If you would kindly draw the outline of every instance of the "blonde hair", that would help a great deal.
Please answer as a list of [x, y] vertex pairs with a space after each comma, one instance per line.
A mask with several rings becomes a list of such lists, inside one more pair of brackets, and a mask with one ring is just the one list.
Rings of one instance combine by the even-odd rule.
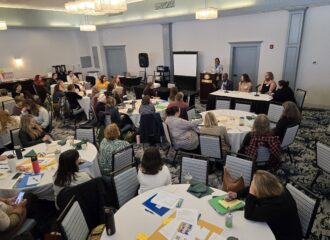
[[8, 125], [12, 125], [14, 127], [18, 127], [18, 122], [15, 118], [11, 117], [11, 116], [8, 111], [4, 110], [0, 110], [0, 133], [6, 132]]
[[109, 107], [114, 107], [116, 104], [116, 102], [115, 98], [111, 97], [108, 97], [106, 100], [106, 105]]
[[111, 123], [113, 124], [110, 124], [105, 128], [104, 133], [104, 137], [108, 140], [115, 140], [119, 138], [120, 136], [120, 131], [118, 127], [115, 123]]
[[214, 126], [218, 126], [218, 123], [214, 113], [212, 112], [207, 112], [205, 116], [204, 122], [204, 126], [207, 128], [214, 127]]
[[113, 94], [119, 94], [118, 91], [123, 91], [123, 87], [119, 86], [115, 87], [113, 90]]
[[40, 125], [36, 124], [37, 125], [33, 128], [32, 128], [30, 123], [34, 116], [30, 114], [29, 114], [21, 116], [21, 120], [20, 129], [28, 133], [32, 139], [35, 139], [41, 136], [43, 132], [43, 131]]
[[182, 101], [184, 96], [185, 95], [181, 92], [178, 92], [175, 97], [175, 100], [178, 101]]
[[254, 175], [253, 179], [257, 198], [266, 198], [279, 196], [284, 192], [284, 188], [277, 177], [270, 173], [266, 171], [262, 170], [257, 170], [255, 174]]
[[257, 135], [261, 136], [262, 135], [266, 135], [271, 133], [270, 124], [268, 118], [265, 114], [259, 114], [255, 120], [253, 125], [252, 132], [253, 132]]
[[288, 101], [287, 101], [282, 104], [284, 109], [283, 108], [282, 117], [286, 117], [286, 118], [295, 120], [296, 122], [300, 122], [301, 120], [301, 114], [297, 106], [294, 102]]

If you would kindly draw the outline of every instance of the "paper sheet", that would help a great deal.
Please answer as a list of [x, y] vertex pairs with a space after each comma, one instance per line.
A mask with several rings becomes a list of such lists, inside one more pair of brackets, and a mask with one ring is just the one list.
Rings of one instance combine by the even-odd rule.
[[26, 186], [28, 186], [38, 184], [40, 183], [41, 179], [42, 176], [40, 175], [36, 175], [34, 176], [29, 176]]
[[180, 197], [174, 194], [167, 192], [160, 191], [152, 200], [151, 202], [157, 205], [171, 209], [172, 209], [177, 206], [176, 205], [180, 198]]
[[197, 210], [193, 209], [187, 209], [183, 208], [181, 209], [177, 209], [176, 215], [176, 219], [179, 221], [181, 221], [191, 223], [197, 225], [198, 218], [199, 214]]

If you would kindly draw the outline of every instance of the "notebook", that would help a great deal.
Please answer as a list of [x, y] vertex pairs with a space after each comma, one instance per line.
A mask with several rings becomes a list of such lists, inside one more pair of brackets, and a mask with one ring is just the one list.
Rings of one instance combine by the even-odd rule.
[[168, 208], [155, 205], [157, 204], [152, 203], [152, 199], [158, 194], [156, 194], [154, 195], [145, 201], [143, 204], [145, 206], [152, 211], [160, 216], [162, 216], [171, 209]]
[[238, 210], [244, 207], [246, 202], [238, 200], [241, 202], [230, 208], [226, 208], [220, 204], [219, 205], [219, 201], [223, 200], [227, 194], [224, 195], [216, 197], [213, 198], [208, 201], [211, 206], [215, 211], [221, 215], [225, 215], [227, 212], [232, 211]]

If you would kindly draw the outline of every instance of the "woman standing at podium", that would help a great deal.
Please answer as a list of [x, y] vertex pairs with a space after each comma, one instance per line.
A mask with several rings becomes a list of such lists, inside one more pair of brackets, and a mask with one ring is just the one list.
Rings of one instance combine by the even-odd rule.
[[241, 75], [239, 85], [238, 91], [243, 92], [250, 92], [252, 88], [252, 84], [248, 74], [245, 73]]

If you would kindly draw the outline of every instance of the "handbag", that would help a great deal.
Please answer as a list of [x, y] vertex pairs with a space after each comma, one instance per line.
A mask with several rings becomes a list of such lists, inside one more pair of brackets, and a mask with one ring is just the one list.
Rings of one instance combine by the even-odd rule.
[[237, 192], [243, 189], [244, 187], [244, 180], [242, 176], [236, 179], [231, 176], [230, 175], [226, 167], [224, 167], [223, 180], [222, 190], [227, 192], [230, 191]]

